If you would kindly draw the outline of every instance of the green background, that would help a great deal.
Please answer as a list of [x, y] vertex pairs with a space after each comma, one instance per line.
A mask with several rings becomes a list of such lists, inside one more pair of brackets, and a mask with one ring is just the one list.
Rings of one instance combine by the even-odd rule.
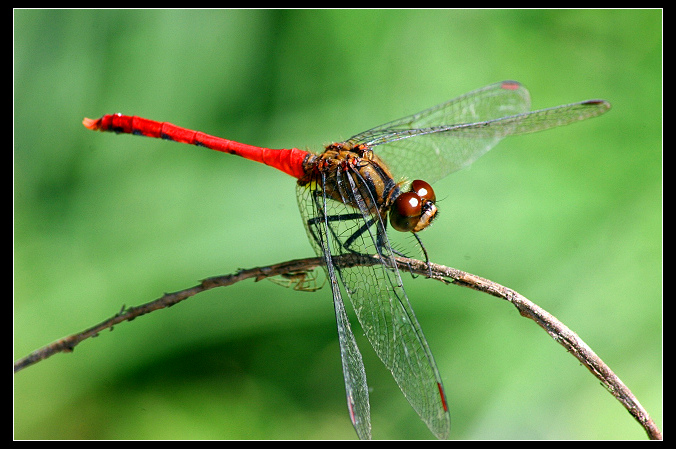
[[[662, 423], [662, 12], [658, 10], [500, 10], [348, 11], [278, 10], [136, 11], [14, 10], [14, 359], [112, 316], [117, 311], [196, 284], [201, 278], [313, 255], [297, 210], [293, 178], [264, 166], [203, 149], [151, 139], [94, 133], [81, 126], [82, 118], [121, 112], [173, 123], [255, 145], [320, 149], [324, 145], [502, 79], [518, 79], [530, 89], [535, 109], [597, 97], [610, 101], [614, 108], [603, 117], [543, 133], [507, 139], [469, 168], [435, 184], [441, 217], [421, 235], [433, 261], [484, 276], [516, 290], [549, 311], [581, 336], [632, 390], [660, 427]], [[78, 346], [73, 354], [60, 354], [14, 375], [14, 438], [28, 439], [355, 439], [346, 408], [330, 289], [304, 294], [266, 282], [249, 281], [205, 293], [173, 307], [124, 323]], [[434, 353], [449, 396], [453, 439], [645, 439], [644, 431], [592, 375], [535, 324], [520, 317], [511, 305], [483, 294], [418, 278], [405, 280], [409, 297]], [[362, 345], [371, 393], [374, 439], [432, 439], [367, 343]]]

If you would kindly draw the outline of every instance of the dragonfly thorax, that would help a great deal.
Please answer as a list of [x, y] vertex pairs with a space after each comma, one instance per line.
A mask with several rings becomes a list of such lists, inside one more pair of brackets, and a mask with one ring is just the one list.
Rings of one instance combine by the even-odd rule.
[[437, 214], [434, 190], [427, 182], [418, 179], [411, 182], [407, 191], [402, 191], [405, 181], [396, 182], [390, 171], [380, 158], [366, 145], [351, 146], [345, 143], [335, 143], [328, 146], [324, 152], [307, 160], [304, 168], [307, 175], [299, 180], [299, 185], [306, 185], [312, 182], [317, 183], [323, 190], [327, 197], [373, 215], [378, 214], [385, 220], [389, 211], [391, 225], [396, 230], [403, 232], [419, 232], [428, 226]]
[[385, 215], [392, 202], [399, 193], [399, 184], [395, 182], [393, 176], [389, 170], [372, 151], [360, 146], [354, 148], [341, 143], [335, 143], [328, 146], [324, 152], [311, 158], [305, 162], [304, 167], [306, 175], [297, 182], [301, 185], [317, 184], [322, 188], [326, 197], [342, 203], [372, 215], [376, 214]]

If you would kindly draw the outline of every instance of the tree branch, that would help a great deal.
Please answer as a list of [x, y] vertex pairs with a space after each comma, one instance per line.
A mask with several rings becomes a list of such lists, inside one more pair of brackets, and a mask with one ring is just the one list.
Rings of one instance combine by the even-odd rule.
[[[515, 291], [484, 278], [452, 268], [432, 263], [428, 264], [415, 259], [397, 258], [398, 267], [403, 271], [430, 277], [441, 282], [467, 287], [508, 301], [515, 306], [521, 315], [534, 321], [587, 368], [645, 429], [650, 439], [662, 439], [661, 432], [633, 394], [603, 361], [572, 331], [552, 315]], [[212, 277], [202, 280], [199, 285], [173, 293], [168, 293], [153, 301], [134, 307], [124, 307], [112, 317], [84, 331], [65, 337], [39, 349], [14, 363], [15, 373], [59, 352], [72, 352], [75, 346], [100, 332], [124, 321], [130, 321], [144, 314], [172, 306], [199, 293], [218, 287], [224, 287], [253, 277], [257, 281], [270, 277], [308, 272], [323, 264], [320, 257], [294, 260], [269, 266], [240, 270], [234, 274]], [[377, 259], [365, 255], [349, 254], [333, 259], [338, 267], [347, 267], [379, 263]]]

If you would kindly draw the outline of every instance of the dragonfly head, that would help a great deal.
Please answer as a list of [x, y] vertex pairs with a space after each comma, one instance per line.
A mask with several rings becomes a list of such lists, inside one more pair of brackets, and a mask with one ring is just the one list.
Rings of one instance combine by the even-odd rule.
[[420, 180], [414, 180], [411, 184], [409, 191], [400, 194], [396, 199], [390, 209], [390, 222], [393, 228], [402, 232], [419, 232], [428, 226], [436, 215], [437, 209], [435, 202], [436, 198], [433, 189], [427, 182]]

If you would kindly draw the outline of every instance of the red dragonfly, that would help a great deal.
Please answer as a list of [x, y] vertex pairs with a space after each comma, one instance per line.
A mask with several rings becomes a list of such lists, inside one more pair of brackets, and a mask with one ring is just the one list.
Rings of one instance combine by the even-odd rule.
[[[529, 112], [531, 99], [526, 88], [516, 81], [504, 81], [474, 91], [416, 114], [387, 123], [356, 135], [345, 141], [328, 145], [320, 155], [298, 149], [267, 149], [240, 143], [179, 127], [169, 123], [118, 114], [104, 116], [96, 120], [84, 119], [83, 124], [89, 129], [142, 135], [200, 146], [236, 155], [272, 166], [296, 178], [298, 203], [309, 240], [318, 256], [323, 257], [328, 280], [332, 290], [349, 414], [358, 436], [363, 439], [371, 438], [370, 409], [365, 370], [343, 303], [343, 292], [350, 300], [365, 335], [382, 361], [391, 372], [406, 398], [437, 438], [448, 438], [450, 433], [450, 414], [443, 384], [431, 351], [407, 297], [395, 259], [401, 253], [393, 249], [387, 232], [388, 222], [394, 230], [413, 233], [426, 258], [427, 254], [417, 234], [431, 223], [437, 213], [434, 192], [430, 184], [470, 164], [507, 136], [535, 132], [598, 116], [609, 110], [611, 104], [602, 100], [591, 100]], [[378, 262], [369, 266], [342, 266], [335, 261], [344, 254], [375, 258]]]

